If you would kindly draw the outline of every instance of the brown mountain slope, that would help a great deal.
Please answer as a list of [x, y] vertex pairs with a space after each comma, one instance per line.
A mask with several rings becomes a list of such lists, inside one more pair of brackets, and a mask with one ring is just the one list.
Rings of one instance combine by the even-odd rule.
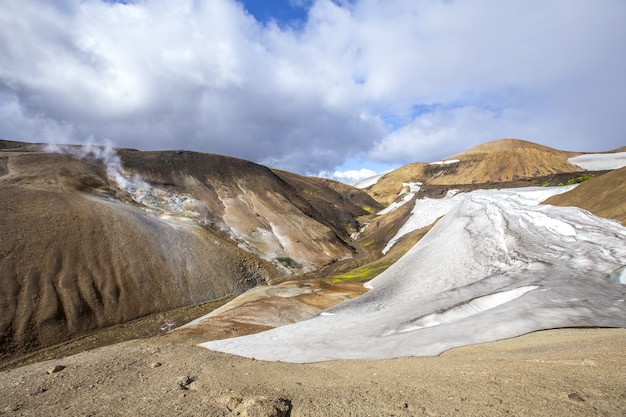
[[427, 164], [421, 163], [414, 163], [403, 166], [384, 175], [373, 185], [366, 190], [368, 194], [383, 205], [388, 205], [392, 203], [404, 189], [404, 183], [419, 182], [424, 182], [427, 177], [425, 171]]
[[278, 176], [297, 189], [306, 200], [315, 207], [318, 212], [326, 219], [340, 222], [336, 227], [345, 232], [347, 224], [350, 231], [358, 231], [358, 225], [354, 219], [373, 211], [382, 210], [384, 207], [365, 192], [344, 184], [327, 179], [315, 177], [304, 177], [284, 171], [275, 170]]
[[[118, 203], [85, 199], [53, 192], [31, 192], [8, 187], [0, 192], [2, 218], [0, 225], [3, 234], [0, 270], [2, 293], [0, 324], [3, 350], [23, 350], [60, 341], [98, 328], [124, 322], [147, 314], [235, 294], [256, 285], [275, 273], [272, 268], [226, 242], [221, 241], [198, 226], [158, 219], [144, 214], [132, 207]], [[21, 213], [25, 208], [29, 210], [27, 220]]]
[[485, 143], [446, 159], [453, 160], [461, 160], [456, 164], [450, 164], [450, 173], [435, 174], [430, 183], [444, 185], [475, 183], [507, 182], [523, 178], [535, 178], [557, 173], [582, 171], [582, 169], [568, 162], [567, 158], [574, 157], [577, 153], [561, 151], [527, 141], [512, 139], [502, 139]]
[[[45, 153], [36, 145], [2, 141], [0, 145], [0, 349], [0, 357], [24, 352], [149, 314], [237, 294], [271, 278], [313, 269], [352, 256], [354, 249], [346, 244], [351, 228], [359, 227], [354, 214], [365, 212], [332, 190], [319, 190], [318, 197], [301, 195], [302, 191], [267, 168], [240, 159], [188, 152], [146, 152], [119, 150], [120, 158], [91, 154], [79, 159], [67, 154]], [[336, 216], [320, 208], [333, 205]]]
[[0, 355], [22, 352], [61, 341], [103, 327], [124, 322], [147, 314], [239, 293], [277, 274], [275, 267], [246, 253], [197, 224], [181, 218], [163, 218], [146, 212], [136, 205], [126, 204], [114, 198], [115, 189], [107, 184], [103, 168], [97, 163], [76, 160], [67, 155], [26, 153], [9, 155], [7, 174], [0, 178], [0, 279]]
[[[242, 248], [268, 261], [291, 258], [307, 269], [315, 269], [319, 266], [352, 256], [352, 249], [343, 242], [350, 233], [335, 216], [344, 214], [340, 208], [332, 216], [318, 210], [325, 205], [320, 199], [308, 199], [303, 190], [291, 184], [268, 168], [245, 160], [217, 155], [182, 151], [148, 152], [121, 150], [120, 154], [125, 170], [139, 174], [153, 185], [181, 195], [190, 195], [201, 202], [199, 210], [201, 219], [232, 237]], [[356, 228], [356, 222], [349, 212], [350, 221], [345, 223]], [[328, 198], [339, 200], [340, 196], [334, 195]], [[332, 194], [332, 190], [325, 191]]]
[[587, 210], [599, 216], [620, 221], [626, 227], [626, 167], [620, 169], [614, 170], [581, 184], [572, 190], [566, 193], [551, 197], [543, 203], [561, 206], [576, 206]]
[[421, 163], [409, 164], [383, 176], [379, 181], [368, 190], [369, 194], [380, 202], [388, 204], [395, 199], [402, 189], [402, 183], [409, 182], [423, 182], [425, 186], [450, 186], [509, 182], [527, 178], [543, 177], [552, 174], [583, 171], [582, 169], [567, 162], [568, 158], [577, 155], [576, 153], [561, 151], [526, 141], [514, 139], [501, 139], [479, 145], [459, 154], [447, 158], [439, 163]]

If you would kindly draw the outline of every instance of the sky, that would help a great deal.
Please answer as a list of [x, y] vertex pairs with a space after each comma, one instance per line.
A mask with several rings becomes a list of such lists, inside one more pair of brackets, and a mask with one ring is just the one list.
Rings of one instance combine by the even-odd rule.
[[72, 143], [106, 143], [143, 150], [182, 149], [234, 156], [305, 175], [320, 175], [350, 182], [409, 163], [436, 161], [497, 138], [521, 138], [568, 151], [605, 151], [626, 145], [626, 80], [626, 3], [622, 0], [506, 0], [281, 0], [269, 1], [247, 0], [2, 0], [0, 10], [0, 138], [31, 142]]

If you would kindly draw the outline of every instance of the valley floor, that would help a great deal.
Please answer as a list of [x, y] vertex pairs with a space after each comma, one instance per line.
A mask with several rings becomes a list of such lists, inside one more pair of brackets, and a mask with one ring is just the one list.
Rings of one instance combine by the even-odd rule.
[[440, 416], [464, 415], [485, 416], [519, 415], [530, 416], [621, 416], [626, 414], [626, 329], [560, 329], [533, 333], [518, 338], [454, 349], [436, 357], [416, 357], [385, 360], [339, 361], [304, 364], [259, 361], [211, 351], [197, 346], [188, 335], [173, 334], [129, 341], [50, 361], [38, 363], [0, 372], [0, 416], [114, 416], [118, 415], [155, 416], [184, 415], [188, 416], [269, 415], [312, 416]]

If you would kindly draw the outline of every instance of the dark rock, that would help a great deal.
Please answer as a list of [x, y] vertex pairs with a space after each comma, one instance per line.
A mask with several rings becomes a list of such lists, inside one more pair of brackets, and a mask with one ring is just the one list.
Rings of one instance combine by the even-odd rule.
[[40, 387], [30, 394], [33, 396], [41, 394], [47, 391], [47, 388], [43, 387]]
[[188, 386], [193, 382], [193, 379], [191, 377], [187, 376], [182, 376], [177, 379], [177, 383], [179, 387], [179, 389], [186, 390], [188, 390]]
[[583, 402], [586, 401], [580, 395], [575, 392], [572, 392], [568, 394], [568, 398], [572, 400]]
[[56, 365], [53, 367], [48, 369], [47, 372], [48, 374], [52, 374], [57, 373], [65, 369], [66, 367], [62, 365]]

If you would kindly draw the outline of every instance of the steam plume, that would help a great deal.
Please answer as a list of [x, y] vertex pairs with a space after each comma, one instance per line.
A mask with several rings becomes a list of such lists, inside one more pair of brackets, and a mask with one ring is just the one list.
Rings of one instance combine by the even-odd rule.
[[138, 174], [129, 175], [124, 172], [121, 159], [111, 141], [107, 140], [104, 145], [96, 145], [90, 138], [84, 145], [69, 145], [49, 144], [44, 148], [45, 152], [70, 154], [77, 159], [94, 159], [104, 164], [108, 178], [116, 184], [117, 188], [127, 193], [136, 202], [150, 208], [178, 213], [191, 217], [204, 223], [206, 219], [200, 219], [204, 204], [192, 197], [157, 188], [147, 182]]

